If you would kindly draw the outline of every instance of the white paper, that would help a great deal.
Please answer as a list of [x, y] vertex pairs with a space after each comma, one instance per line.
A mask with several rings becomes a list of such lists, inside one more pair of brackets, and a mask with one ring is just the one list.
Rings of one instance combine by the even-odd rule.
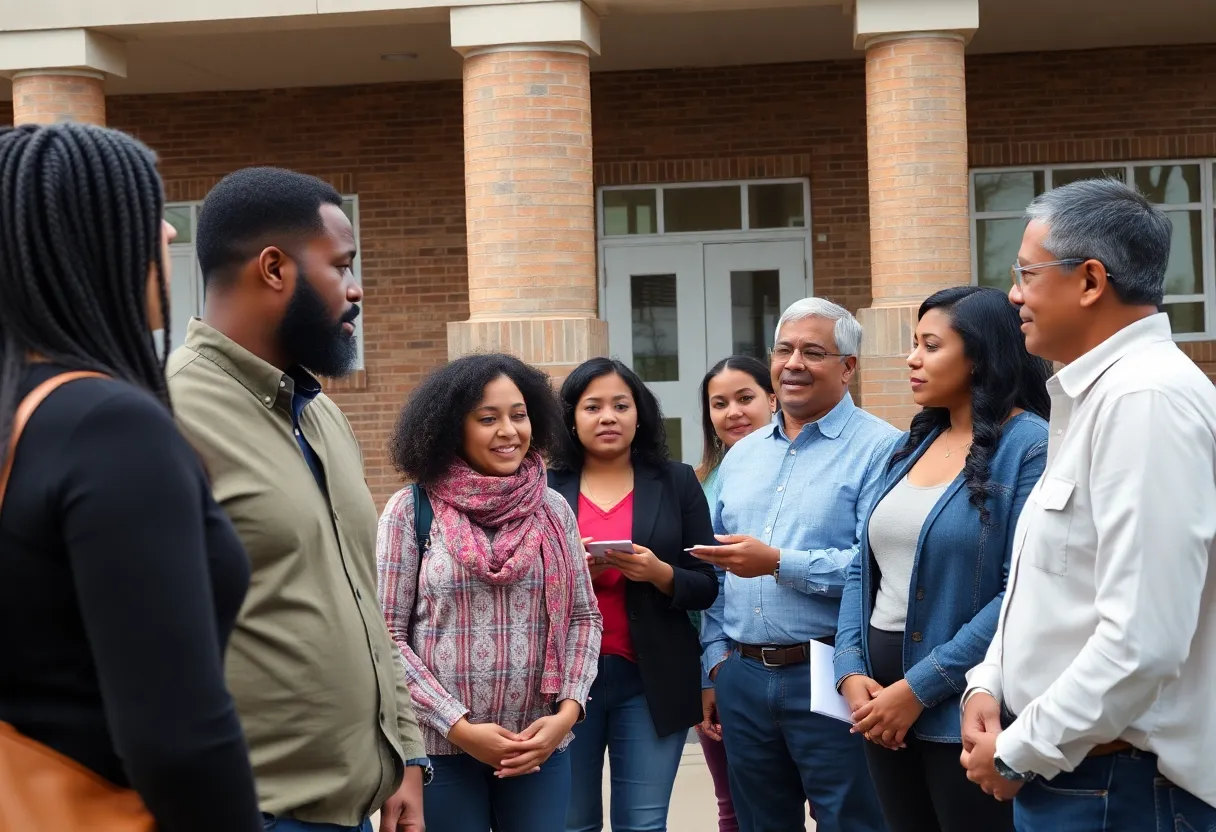
[[836, 690], [833, 662], [834, 648], [813, 639], [809, 644], [810, 686], [810, 711], [852, 724], [851, 711], [845, 699]]

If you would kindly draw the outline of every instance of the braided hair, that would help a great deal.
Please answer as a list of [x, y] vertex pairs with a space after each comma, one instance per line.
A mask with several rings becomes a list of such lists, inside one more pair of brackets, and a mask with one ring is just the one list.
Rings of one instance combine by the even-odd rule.
[[4, 462], [16, 412], [19, 381], [32, 356], [74, 370], [96, 371], [149, 390], [169, 409], [164, 356], [154, 345], [147, 310], [149, 272], [152, 268], [164, 317], [164, 344], [170, 343], [168, 288], [160, 242], [165, 199], [153, 152], [136, 139], [112, 129], [67, 122], [53, 125], [0, 128], [0, 466]]

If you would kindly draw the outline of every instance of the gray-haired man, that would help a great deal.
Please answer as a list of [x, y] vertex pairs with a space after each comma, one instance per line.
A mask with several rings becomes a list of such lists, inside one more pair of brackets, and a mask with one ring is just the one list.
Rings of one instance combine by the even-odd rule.
[[889, 424], [855, 407], [848, 391], [863, 332], [849, 311], [822, 299], [808, 298], [789, 307], [778, 323], [770, 371], [780, 407], [774, 423], [742, 439], [729, 451], [719, 470], [721, 489], [710, 510], [721, 546], [695, 549], [693, 553], [724, 571], [724, 588], [703, 622], [703, 665], [714, 682], [740, 828], [747, 832], [787, 832], [804, 827], [806, 798], [812, 802], [820, 832], [876, 832], [885, 828], [866, 768], [861, 737], [850, 734], [849, 725], [809, 711], [809, 640], [833, 644], [846, 569], [856, 555], [867, 508], [881, 484], [885, 461], [898, 432]]
[[1216, 712], [1211, 705], [1216, 682], [1216, 572], [1211, 569], [1216, 533], [1216, 394], [1210, 381], [1172, 342], [1169, 319], [1160, 310], [1172, 231], [1168, 218], [1127, 185], [1110, 180], [1078, 182], [1049, 192], [1032, 202], [1009, 297], [1020, 307], [1028, 351], [1067, 365], [1047, 383], [1052, 400], [1047, 468], [1020, 516], [1000, 623], [984, 663], [970, 672], [963, 723], [964, 761], [969, 777], [1000, 798], [1017, 797], [1015, 816], [1019, 832], [1070, 832], [1082, 830], [1216, 829]]

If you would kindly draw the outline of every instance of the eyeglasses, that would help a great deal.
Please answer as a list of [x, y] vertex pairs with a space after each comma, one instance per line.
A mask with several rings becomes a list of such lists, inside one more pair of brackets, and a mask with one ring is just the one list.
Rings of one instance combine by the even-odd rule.
[[[816, 365], [821, 363], [829, 357], [847, 357], [840, 353], [828, 352], [812, 347], [804, 347], [798, 351], [806, 364]], [[779, 345], [770, 350], [769, 354], [771, 363], [787, 363], [796, 351], [793, 347], [787, 345]]]
[[[1015, 263], [1011, 266], [1011, 276], [1012, 282], [1020, 287], [1025, 285], [1034, 275], [1026, 276], [1026, 272], [1052, 267], [1063, 266], [1075, 267], [1093, 258], [1078, 257], [1032, 264], [1021, 266]], [[1114, 275], [1107, 271], [1107, 279], [1113, 279]]]

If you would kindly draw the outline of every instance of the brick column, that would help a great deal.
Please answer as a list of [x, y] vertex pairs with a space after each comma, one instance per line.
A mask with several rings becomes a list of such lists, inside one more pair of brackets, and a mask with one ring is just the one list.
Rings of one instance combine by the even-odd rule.
[[104, 83], [107, 76], [126, 77], [125, 45], [109, 36], [85, 29], [59, 29], [39, 31], [0, 32], [0, 74], [12, 77], [14, 124], [48, 124], [68, 120], [100, 125], [106, 122]]
[[[865, 330], [859, 374], [861, 405], [903, 429], [918, 409], [911, 399], [906, 362], [920, 302], [942, 287], [971, 283], [971, 274], [964, 45], [979, 19], [975, 0], [931, 0], [913, 20], [906, 17], [906, 5], [888, 0], [860, 0], [857, 10], [858, 41], [866, 48], [866, 76], [872, 288], [872, 305], [857, 315]], [[891, 24], [931, 27], [921, 31], [888, 31]]]
[[[597, 21], [580, 1], [454, 9], [452, 13], [453, 43], [464, 55], [464, 129], [470, 320], [448, 324], [450, 358], [478, 351], [506, 351], [561, 377], [582, 360], [607, 353], [607, 324], [597, 319], [596, 246], [591, 125], [589, 55], [597, 44]], [[524, 34], [549, 36], [544, 43], [513, 42]]]
[[18, 72], [13, 77], [13, 104], [14, 124], [49, 124], [67, 120], [105, 126], [105, 110], [104, 77], [101, 73], [60, 70]]

